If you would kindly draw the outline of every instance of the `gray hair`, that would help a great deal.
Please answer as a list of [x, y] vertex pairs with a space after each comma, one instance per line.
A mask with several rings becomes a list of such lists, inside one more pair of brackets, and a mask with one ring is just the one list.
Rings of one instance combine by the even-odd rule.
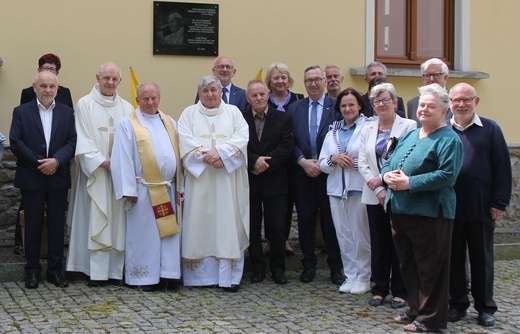
[[449, 109], [450, 105], [450, 102], [449, 95], [446, 89], [435, 83], [433, 84], [428, 85], [420, 87], [419, 86], [419, 91], [420, 97], [424, 96], [425, 95], [432, 95], [438, 97], [441, 101], [441, 107], [445, 109]]
[[246, 92], [249, 92], [250, 88], [253, 84], [259, 84], [263, 85], [268, 92], [271, 90], [268, 87], [262, 80], [258, 79], [253, 79], [248, 82]]
[[219, 79], [215, 76], [211, 75], [206, 75], [208, 76], [204, 76], [200, 81], [197, 86], [197, 88], [199, 91], [202, 87], [207, 86], [214, 82], [216, 83], [219, 89], [221, 89], [223, 88], [221, 83]]
[[161, 95], [161, 90], [159, 85], [152, 81], [146, 81], [142, 83], [140, 83], [137, 87], [137, 97], [139, 97], [142, 89], [146, 86], [150, 86], [150, 85], [155, 87], [157, 91], [159, 96]]
[[323, 69], [318, 65], [312, 65], [308, 67], [304, 70], [304, 74], [308, 72], [309, 71], [316, 69], [320, 69], [321, 72], [323, 77], [325, 77], [325, 73]]
[[[36, 74], [34, 78], [34, 83], [37, 83], [39, 79], [39, 75], [43, 72], [40, 72]], [[58, 76], [51, 72], [48, 73], [52, 73], [55, 77], [56, 82], [57, 84], [59, 83], [58, 80]]]
[[368, 72], [369, 69], [373, 67], [379, 67], [383, 68], [385, 74], [387, 74], [387, 68], [383, 63], [375, 61], [370, 63], [366, 66], [366, 70], [365, 73]]
[[214, 61], [214, 66], [216, 66], [217, 61], [218, 61], [223, 58], [227, 58], [231, 60], [232, 65], [235, 66], [234, 60], [231, 57], [227, 56], [221, 56], [217, 57]]
[[396, 90], [394, 85], [390, 83], [382, 83], [373, 87], [370, 92], [369, 96], [371, 100], [374, 99], [384, 92], [389, 92], [391, 96], [392, 100], [397, 101], [397, 95]]
[[447, 65], [441, 60], [437, 58], [433, 58], [429, 59], [420, 65], [421, 74], [423, 74], [426, 68], [431, 65], [440, 65], [442, 69], [442, 73], [448, 75], [449, 75], [449, 69]]
[[105, 66], [108, 65], [113, 65], [117, 67], [119, 74], [119, 78], [122, 78], [122, 73], [120, 68], [114, 63], [108, 62], [100, 65], [98, 70], [98, 74], [100, 77], [103, 76], [103, 75], [105, 71]]
[[338, 66], [334, 64], [328, 64], [325, 66], [325, 70], [332, 68], [335, 68], [339, 70], [340, 74], [342, 74], [341, 68]]

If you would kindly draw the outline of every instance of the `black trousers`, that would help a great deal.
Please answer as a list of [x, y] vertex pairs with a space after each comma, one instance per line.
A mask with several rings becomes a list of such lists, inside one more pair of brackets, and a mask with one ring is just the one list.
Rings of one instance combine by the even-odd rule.
[[271, 273], [278, 272], [285, 273], [285, 242], [286, 238], [285, 227], [285, 216], [287, 209], [287, 195], [271, 196], [266, 196], [259, 194], [250, 194], [250, 242], [249, 253], [253, 271], [265, 273], [266, 263], [262, 245], [262, 237], [261, 232], [263, 219], [264, 223], [264, 230], [266, 237], [270, 242], [269, 263]]
[[443, 218], [440, 211], [438, 218], [400, 214], [392, 214], [390, 210], [390, 215], [395, 245], [401, 264], [401, 272], [408, 294], [407, 301], [410, 309], [405, 312], [409, 317], [425, 323], [427, 328], [436, 329], [443, 329], [447, 328], [451, 247], [453, 220]]
[[343, 267], [341, 259], [339, 247], [330, 209], [329, 197], [326, 191], [326, 180], [317, 180], [310, 185], [306, 186], [293, 186], [292, 190], [294, 195], [298, 219], [299, 241], [303, 256], [302, 264], [304, 268], [315, 268], [317, 264], [317, 257], [315, 253], [316, 227], [318, 208], [320, 209], [320, 220], [322, 232], [328, 254], [327, 261], [329, 268], [333, 271], [341, 271]]
[[294, 200], [294, 196], [292, 192], [291, 187], [289, 187], [289, 191], [287, 195], [287, 206], [285, 218], [285, 225], [286, 229], [285, 234], [285, 240], [289, 240], [291, 226], [292, 226], [293, 211], [295, 203]]
[[476, 223], [468, 223], [456, 221], [453, 229], [451, 263], [450, 288], [450, 309], [466, 310], [470, 305], [467, 287], [466, 254], [466, 248], [469, 254], [471, 285], [471, 293], [475, 302], [474, 307], [479, 312], [485, 312], [493, 314], [497, 311], [497, 306], [493, 298], [494, 270], [494, 245], [493, 241], [495, 226], [495, 221], [482, 222]]
[[381, 205], [366, 205], [370, 229], [371, 249], [371, 264], [372, 278], [375, 284], [372, 289], [372, 294], [380, 296], [384, 298], [388, 295], [390, 290], [392, 291], [392, 296], [401, 298], [407, 300], [407, 294], [405, 286], [401, 276], [399, 259], [397, 254], [392, 236], [390, 218]]
[[15, 246], [23, 246], [23, 242], [22, 233], [20, 222], [20, 211], [23, 210], [23, 201], [21, 201], [18, 209], [16, 221], [15, 230]]
[[39, 274], [42, 269], [39, 262], [40, 256], [41, 242], [45, 211], [47, 215], [48, 233], [48, 245], [47, 274], [60, 273], [62, 269], [64, 245], [64, 235], [65, 217], [68, 189], [52, 189], [47, 185], [42, 188], [34, 191], [22, 190], [22, 196], [24, 205], [25, 219], [25, 245], [26, 261], [25, 270], [27, 274]]

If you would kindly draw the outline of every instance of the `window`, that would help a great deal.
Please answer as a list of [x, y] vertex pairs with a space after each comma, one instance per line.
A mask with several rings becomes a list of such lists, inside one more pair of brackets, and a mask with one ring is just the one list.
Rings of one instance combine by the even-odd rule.
[[455, 0], [375, 0], [374, 49], [374, 59], [382, 62], [391, 67], [408, 67], [417, 68], [419, 64], [430, 58], [435, 57], [442, 59], [452, 70], [455, 65], [454, 53], [455, 31], [454, 25], [455, 17]]

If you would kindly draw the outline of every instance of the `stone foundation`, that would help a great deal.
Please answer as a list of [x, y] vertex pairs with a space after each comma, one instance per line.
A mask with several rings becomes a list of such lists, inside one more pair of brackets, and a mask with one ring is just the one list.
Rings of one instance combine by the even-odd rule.
[[[18, 189], [13, 187], [16, 165], [16, 158], [12, 153], [8, 147], [0, 147], [0, 230], [4, 230], [16, 223], [16, 215], [21, 197]], [[513, 179], [513, 186], [511, 202], [503, 218], [497, 221], [497, 229], [506, 232], [520, 231], [520, 145], [510, 145], [509, 148], [511, 160]], [[1, 158], [3, 153], [3, 159]]]

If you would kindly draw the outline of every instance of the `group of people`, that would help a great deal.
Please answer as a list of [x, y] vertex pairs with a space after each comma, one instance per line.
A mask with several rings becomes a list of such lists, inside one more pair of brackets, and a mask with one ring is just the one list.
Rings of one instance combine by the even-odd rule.
[[[110, 282], [154, 290], [161, 281], [182, 278], [184, 286], [218, 286], [233, 292], [239, 289], [243, 273], [245, 252], [249, 250], [252, 283], [263, 282], [268, 271], [276, 284], [287, 284], [285, 260], [294, 204], [298, 218], [298, 237], [303, 256], [300, 282], [311, 283], [316, 276], [316, 228], [319, 223], [326, 249], [331, 282], [343, 293], [363, 294], [371, 290], [370, 306], [381, 306], [391, 292], [391, 308], [410, 307], [393, 320], [405, 324], [406, 331], [419, 332], [441, 329], [465, 316], [468, 302], [467, 252], [469, 256], [472, 292], [481, 325], [492, 327], [497, 306], [493, 300], [493, 235], [495, 222], [505, 211], [511, 196], [511, 170], [508, 148], [498, 124], [474, 113], [479, 101], [475, 88], [464, 82], [447, 89], [448, 67], [436, 57], [420, 65], [423, 82], [419, 96], [408, 102], [407, 114], [394, 86], [388, 82], [386, 65], [375, 61], [367, 66], [365, 79], [369, 88], [364, 96], [353, 88], [341, 89], [343, 78], [339, 66], [308, 66], [302, 76], [308, 98], [291, 90], [294, 80], [286, 64], [274, 63], [268, 68], [265, 80], [250, 80], [245, 91], [231, 83], [237, 69], [231, 57], [217, 57], [211, 74], [199, 81], [195, 104], [186, 108], [177, 122], [159, 109], [161, 90], [155, 82], [144, 82], [137, 87], [137, 110], [116, 94], [122, 70], [111, 62], [100, 65], [92, 91], [79, 100], [74, 110], [58, 100], [71, 92], [58, 85], [59, 59], [53, 54], [42, 56], [32, 90], [37, 95], [14, 109], [10, 137], [12, 150], [18, 159], [15, 187], [21, 188], [25, 222], [26, 288], [39, 287], [41, 231], [45, 220], [49, 227], [48, 281], [62, 288], [69, 285], [62, 273], [64, 228], [68, 188], [72, 186], [67, 215], [71, 233], [66, 270], [85, 273], [92, 287]], [[263, 248], [263, 238], [269, 241], [268, 256]]]

